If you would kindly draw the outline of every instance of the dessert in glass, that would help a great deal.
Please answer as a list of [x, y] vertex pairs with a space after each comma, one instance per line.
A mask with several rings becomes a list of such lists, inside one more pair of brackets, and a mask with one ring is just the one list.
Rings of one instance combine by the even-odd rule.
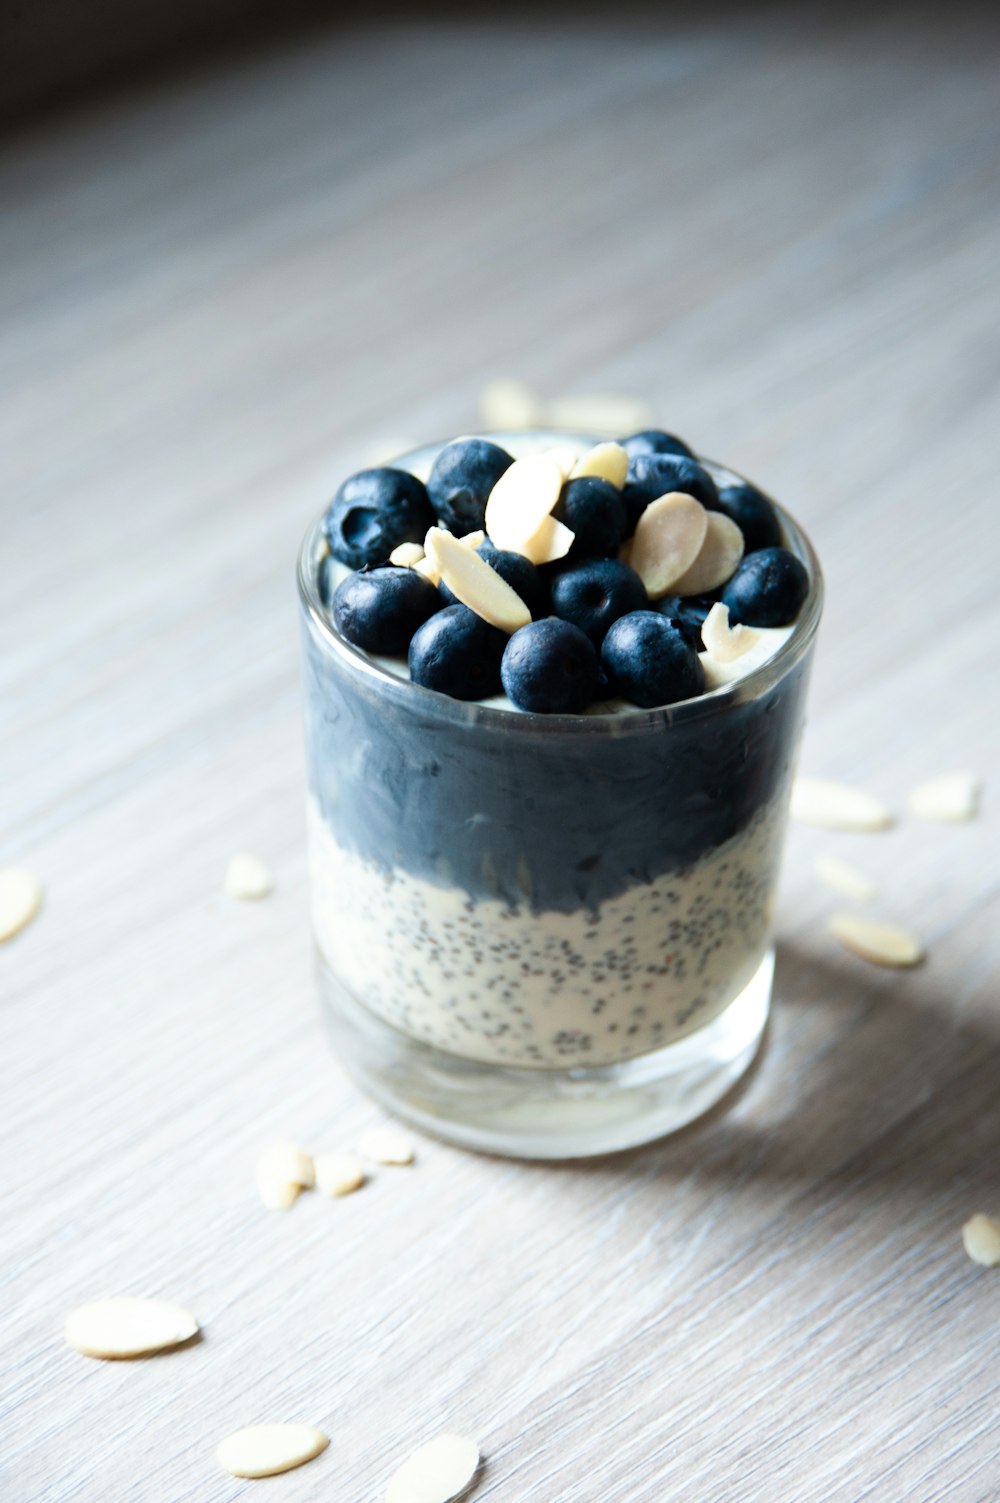
[[311, 893], [323, 1010], [341, 1060], [366, 1091], [398, 1115], [464, 1146], [532, 1158], [570, 1158], [630, 1147], [681, 1127], [721, 1099], [754, 1059], [765, 1029], [771, 993], [773, 901], [822, 587], [818, 562], [801, 528], [757, 488], [658, 429], [615, 440], [531, 431], [477, 435], [430, 446], [349, 478], [306, 535], [298, 564], [304, 656]]

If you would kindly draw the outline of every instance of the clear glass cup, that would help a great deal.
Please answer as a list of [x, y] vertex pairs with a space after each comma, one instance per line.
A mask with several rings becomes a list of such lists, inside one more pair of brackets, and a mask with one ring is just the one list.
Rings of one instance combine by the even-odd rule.
[[[469, 1147], [534, 1159], [578, 1157], [634, 1146], [681, 1127], [718, 1102], [752, 1062], [765, 1028], [771, 995], [773, 902], [822, 588], [818, 561], [802, 530], [781, 511], [786, 542], [810, 571], [811, 590], [793, 633], [770, 661], [735, 683], [676, 706], [614, 714], [543, 716], [453, 699], [407, 682], [339, 637], [320, 598], [316, 577], [325, 548], [318, 518], [303, 541], [298, 570], [304, 656], [311, 893], [322, 1005], [338, 1055], [362, 1088], [394, 1112], [432, 1133]], [[490, 434], [499, 444], [558, 444], [566, 435]], [[394, 461], [425, 476], [440, 445]], [[733, 473], [703, 460], [719, 482], [734, 483]]]

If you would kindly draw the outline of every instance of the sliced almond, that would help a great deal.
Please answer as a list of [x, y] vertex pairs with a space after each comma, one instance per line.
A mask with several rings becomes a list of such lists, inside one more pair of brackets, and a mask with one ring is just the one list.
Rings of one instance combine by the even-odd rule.
[[752, 628], [740, 623], [730, 627], [729, 620], [729, 608], [721, 602], [715, 602], [702, 625], [701, 634], [705, 649], [718, 663], [734, 662], [752, 648], [760, 639], [760, 633]]
[[224, 882], [225, 890], [230, 896], [242, 900], [259, 900], [267, 896], [273, 889], [274, 883], [270, 872], [265, 863], [255, 856], [247, 853], [241, 853], [232, 857], [227, 865]]
[[830, 930], [842, 945], [860, 957], [882, 966], [894, 968], [908, 967], [918, 964], [923, 958], [924, 952], [918, 939], [907, 931], [894, 925], [854, 915], [840, 914], [830, 919]]
[[412, 565], [416, 572], [420, 573], [436, 587], [440, 584], [440, 570], [436, 562], [429, 556], [425, 556]]
[[363, 1156], [373, 1162], [384, 1165], [405, 1166], [412, 1164], [415, 1158], [415, 1149], [411, 1140], [403, 1132], [391, 1127], [382, 1127], [369, 1130], [360, 1138], [359, 1149]]
[[547, 518], [534, 538], [520, 551], [533, 563], [537, 565], [553, 562], [566, 556], [573, 543], [575, 534], [561, 522], [553, 518]]
[[322, 1193], [332, 1198], [336, 1198], [352, 1193], [365, 1183], [366, 1175], [364, 1166], [359, 1158], [352, 1154], [329, 1152], [314, 1156], [316, 1187]]
[[485, 514], [485, 530], [498, 549], [515, 551], [530, 556], [528, 550], [551, 516], [560, 494], [564, 479], [561, 467], [549, 454], [535, 454], [514, 461], [498, 479], [488, 499]]
[[37, 916], [42, 903], [43, 889], [37, 879], [27, 871], [15, 868], [0, 869], [0, 943], [9, 940], [22, 930]]
[[790, 808], [791, 816], [800, 822], [824, 828], [844, 831], [867, 832], [879, 831], [889, 828], [893, 823], [893, 815], [883, 804], [869, 794], [832, 780], [804, 778], [797, 778], [793, 784]]
[[962, 1228], [962, 1237], [964, 1246], [969, 1258], [978, 1264], [989, 1267], [1000, 1266], [1000, 1220], [982, 1213], [978, 1213], [965, 1222]]
[[977, 817], [981, 787], [980, 780], [971, 772], [962, 771], [939, 776], [918, 785], [909, 796], [908, 805], [911, 815], [921, 820], [948, 822], [965, 822]]
[[836, 858], [821, 855], [815, 862], [815, 870], [820, 879], [828, 887], [844, 896], [859, 902], [869, 902], [878, 898], [878, 888], [867, 875], [851, 865]]
[[564, 481], [568, 479], [576, 464], [578, 457], [578, 451], [569, 445], [563, 444], [544, 451], [546, 455], [558, 465]]
[[425, 550], [418, 542], [404, 542], [396, 547], [390, 554], [389, 563], [401, 567], [413, 567], [425, 557]]
[[708, 528], [708, 512], [694, 497], [681, 492], [671, 492], [650, 503], [641, 514], [632, 541], [629, 564], [640, 576], [651, 600], [659, 599], [672, 592], [675, 584], [690, 568], [704, 543]]
[[555, 398], [545, 405], [545, 418], [553, 427], [597, 432], [625, 433], [649, 427], [653, 420], [652, 409], [642, 399], [623, 393], [583, 393]]
[[232, 1434], [217, 1446], [216, 1457], [221, 1467], [235, 1477], [255, 1479], [278, 1474], [305, 1464], [323, 1452], [329, 1444], [329, 1438], [318, 1430], [302, 1424], [272, 1423], [247, 1427]]
[[269, 1209], [284, 1210], [292, 1206], [303, 1188], [312, 1188], [315, 1182], [315, 1170], [310, 1155], [293, 1143], [272, 1145], [259, 1156], [256, 1169], [256, 1182], [262, 1201]]
[[151, 1354], [174, 1347], [192, 1338], [199, 1330], [198, 1322], [188, 1310], [172, 1302], [134, 1297], [117, 1297], [84, 1304], [74, 1310], [66, 1319], [64, 1332], [67, 1343], [83, 1355], [107, 1360], [131, 1358]]
[[477, 549], [485, 541], [486, 535], [482, 528], [462, 536], [459, 540], [463, 545], [473, 550]]
[[510, 585], [472, 548], [443, 530], [434, 528], [427, 535], [428, 552], [441, 571], [441, 578], [458, 600], [490, 624], [510, 634], [532, 621], [530, 611]]
[[484, 426], [489, 429], [515, 430], [540, 426], [544, 417], [541, 403], [531, 388], [519, 380], [508, 378], [498, 378], [487, 385], [480, 394], [479, 409]]
[[395, 1472], [389, 1482], [385, 1496], [385, 1503], [451, 1503], [462, 1496], [471, 1485], [480, 1464], [480, 1452], [477, 1444], [468, 1438], [452, 1434], [441, 1434], [419, 1448]]
[[591, 476], [607, 480], [619, 490], [624, 486], [627, 477], [629, 457], [625, 449], [617, 442], [603, 442], [588, 450], [573, 466], [569, 478], [573, 479]]
[[697, 595], [717, 588], [731, 578], [742, 558], [745, 544], [741, 530], [727, 515], [708, 510], [706, 536], [695, 560], [684, 574], [673, 583], [672, 592], [680, 596]]

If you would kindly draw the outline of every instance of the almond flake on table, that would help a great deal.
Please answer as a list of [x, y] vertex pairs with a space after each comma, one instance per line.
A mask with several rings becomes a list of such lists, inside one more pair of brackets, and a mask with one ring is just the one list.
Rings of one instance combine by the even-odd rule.
[[962, 1238], [966, 1253], [972, 1261], [982, 1266], [991, 1267], [1000, 1266], [1000, 1220], [982, 1213], [978, 1213], [965, 1222], [962, 1228]]
[[419, 1448], [399, 1467], [390, 1480], [385, 1495], [385, 1503], [451, 1503], [466, 1493], [472, 1483], [480, 1464], [480, 1452], [477, 1444], [468, 1438], [452, 1434], [441, 1434]]
[[840, 914], [830, 920], [830, 931], [843, 946], [862, 958], [879, 965], [892, 968], [904, 968], [916, 965], [924, 958], [923, 949], [918, 939], [908, 931], [892, 924], [854, 915]]
[[578, 430], [582, 432], [601, 431], [617, 434], [623, 434], [649, 427], [653, 420], [652, 410], [647, 402], [626, 393], [605, 392], [601, 393], [582, 393], [557, 397], [544, 404], [544, 420], [553, 427]]
[[479, 414], [486, 429], [514, 430], [535, 428], [541, 426], [544, 416], [541, 402], [533, 390], [521, 381], [510, 378], [499, 378], [489, 383], [482, 391], [479, 400]]
[[0, 943], [11, 939], [27, 926], [37, 916], [42, 904], [43, 890], [39, 881], [26, 870], [15, 868], [0, 869]]
[[285, 1143], [273, 1145], [262, 1152], [258, 1159], [256, 1169], [256, 1184], [262, 1200], [268, 1209], [286, 1210], [294, 1204], [301, 1190], [311, 1188], [315, 1182], [315, 1172], [312, 1158], [297, 1145]]
[[314, 1155], [315, 1187], [322, 1193], [332, 1198], [338, 1198], [351, 1193], [363, 1186], [366, 1180], [366, 1171], [360, 1159], [352, 1154], [330, 1152]]
[[878, 888], [868, 876], [857, 868], [834, 857], [821, 856], [816, 859], [815, 869], [818, 876], [828, 887], [844, 896], [860, 902], [872, 902], [878, 897]]
[[74, 1310], [66, 1319], [64, 1332], [67, 1343], [83, 1355], [106, 1360], [124, 1359], [154, 1354], [179, 1345], [195, 1336], [199, 1330], [198, 1322], [188, 1309], [169, 1301], [123, 1296], [87, 1303]]
[[270, 894], [274, 885], [271, 873], [263, 861], [251, 854], [239, 853], [231, 858], [226, 869], [224, 884], [226, 892], [232, 897], [242, 900], [259, 900]]
[[912, 790], [908, 800], [908, 810], [913, 817], [929, 821], [959, 823], [973, 820], [977, 816], [981, 789], [981, 780], [969, 771], [958, 771], [933, 778], [922, 783]]
[[301, 1466], [321, 1454], [329, 1445], [329, 1438], [317, 1429], [301, 1424], [271, 1423], [246, 1427], [232, 1434], [217, 1446], [216, 1457], [221, 1467], [234, 1477], [253, 1479], [275, 1475]]
[[593, 477], [606, 480], [621, 491], [625, 483], [629, 465], [629, 455], [619, 443], [609, 441], [601, 443], [593, 447], [577, 460], [569, 475], [570, 479]]
[[363, 1134], [359, 1142], [359, 1151], [366, 1158], [376, 1163], [384, 1165], [406, 1166], [412, 1164], [415, 1158], [415, 1150], [412, 1140], [399, 1130], [391, 1127], [378, 1127], [370, 1130]]
[[833, 780], [810, 778], [795, 778], [792, 789], [790, 811], [792, 817], [800, 822], [827, 829], [858, 832], [874, 832], [891, 828], [894, 816], [880, 801], [865, 792]]
[[698, 556], [708, 531], [708, 513], [697, 499], [683, 492], [670, 492], [650, 503], [641, 514], [630, 543], [628, 563], [639, 575], [651, 600], [662, 598], [671, 592], [676, 581], [685, 574]]

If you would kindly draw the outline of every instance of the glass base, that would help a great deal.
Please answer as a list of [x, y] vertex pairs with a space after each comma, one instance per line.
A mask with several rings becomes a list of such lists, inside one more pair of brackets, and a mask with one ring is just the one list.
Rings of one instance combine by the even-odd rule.
[[731, 1089], [753, 1061], [767, 1023], [775, 957], [770, 950], [746, 988], [710, 1025], [659, 1051], [623, 1063], [590, 1069], [523, 1069], [468, 1060], [408, 1037], [372, 1013], [347, 992], [320, 956], [319, 967], [323, 1013], [340, 1060], [359, 1086], [388, 1110], [430, 1134], [468, 1148], [519, 1158], [553, 1160], [594, 1156], [637, 1146], [678, 1130], [709, 1110]]

